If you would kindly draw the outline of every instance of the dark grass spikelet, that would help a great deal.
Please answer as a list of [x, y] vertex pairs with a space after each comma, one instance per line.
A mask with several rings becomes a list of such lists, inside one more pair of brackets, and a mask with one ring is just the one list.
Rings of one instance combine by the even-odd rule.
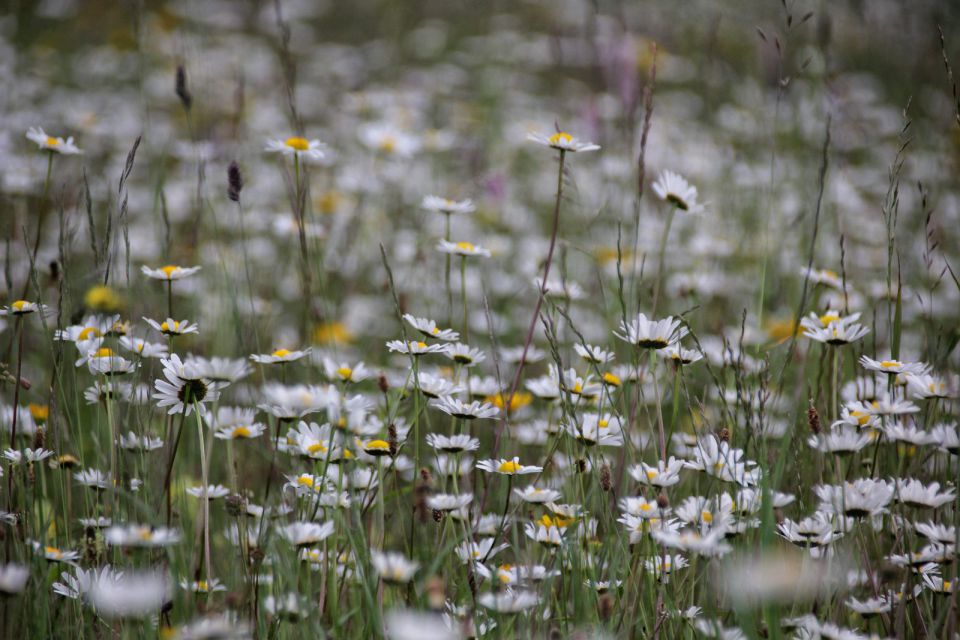
[[612, 488], [612, 480], [611, 471], [608, 465], [603, 465], [600, 470], [600, 481], [601, 489], [605, 492], [609, 492]]
[[187, 80], [184, 66], [182, 64], [177, 66], [176, 74], [175, 89], [177, 95], [186, 111], [190, 110], [192, 103], [192, 96], [187, 86]]
[[807, 417], [809, 428], [814, 435], [819, 435], [822, 430], [821, 420], [818, 412], [816, 408], [811, 402], [810, 406], [807, 411]]
[[232, 161], [229, 166], [227, 171], [228, 177], [228, 198], [234, 202], [240, 202], [240, 194], [243, 188], [244, 184], [243, 176], [237, 161]]

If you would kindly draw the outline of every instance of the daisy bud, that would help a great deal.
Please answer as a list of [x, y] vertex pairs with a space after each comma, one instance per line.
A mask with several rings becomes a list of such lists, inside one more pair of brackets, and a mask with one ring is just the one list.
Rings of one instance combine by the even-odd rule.
[[577, 459], [575, 464], [577, 473], [584, 473], [587, 468], [587, 462], [583, 459]]
[[398, 446], [398, 436], [396, 427], [394, 424], [390, 424], [388, 428], [388, 441], [391, 458], [397, 456]]
[[719, 441], [730, 443], [730, 432], [728, 428], [724, 427], [717, 433]]
[[608, 465], [602, 465], [600, 472], [600, 481], [601, 489], [605, 492], [609, 492], [612, 487], [612, 482], [611, 473], [610, 469]]
[[178, 65], [176, 72], [175, 90], [185, 110], [189, 110], [192, 103], [192, 97], [187, 87], [186, 73], [183, 65]]
[[598, 601], [598, 607], [600, 619], [604, 621], [609, 620], [612, 614], [614, 606], [613, 600], [610, 594], [606, 593], [601, 596]]
[[438, 523], [442, 521], [443, 516], [443, 512], [439, 510], [435, 509], [432, 512], [432, 516], [434, 521]]
[[243, 497], [237, 494], [230, 494], [225, 500], [226, 510], [229, 515], [234, 517], [238, 517], [244, 513], [244, 501]]
[[265, 557], [265, 553], [261, 549], [257, 548], [252, 548], [249, 552], [249, 557], [251, 565], [256, 566], [260, 564]]
[[820, 434], [822, 429], [820, 417], [818, 412], [812, 402], [807, 412], [808, 424], [811, 431], [816, 435]]
[[20, 387], [25, 391], [29, 391], [33, 385], [28, 378], [24, 377], [20, 377], [19, 382]]
[[380, 375], [378, 379], [378, 384], [379, 388], [382, 393], [386, 394], [389, 388], [388, 381], [384, 375]]
[[44, 448], [45, 440], [45, 430], [38, 428], [34, 435], [33, 448], [36, 449], [40, 449]]
[[656, 501], [659, 508], [661, 509], [665, 509], [669, 507], [670, 503], [668, 496], [662, 491], [657, 497]]
[[228, 198], [232, 201], [239, 202], [240, 198], [240, 194], [244, 185], [243, 177], [239, 166], [236, 161], [232, 161], [228, 168]]

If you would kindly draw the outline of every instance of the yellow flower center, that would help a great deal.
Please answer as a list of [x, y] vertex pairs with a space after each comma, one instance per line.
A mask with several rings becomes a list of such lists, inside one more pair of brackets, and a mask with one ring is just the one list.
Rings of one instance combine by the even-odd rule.
[[61, 550], [57, 548], [52, 546], [46, 546], [45, 548], [45, 552], [47, 555], [58, 556], [61, 554]]
[[577, 381], [573, 387], [571, 391], [576, 394], [580, 393], [584, 390], [580, 381]]
[[233, 429], [231, 433], [234, 438], [250, 438], [252, 434], [250, 429], [248, 427], [240, 426]]
[[646, 512], [648, 512], [652, 510], [652, 505], [649, 503], [644, 503], [640, 505], [640, 510]]
[[708, 511], [705, 510], [701, 512], [701, 518], [703, 522], [710, 523], [712, 522], [713, 518], [712, 514]]
[[658, 476], [659, 472], [658, 471], [653, 469], [650, 469], [646, 471], [646, 476], [651, 480]]
[[385, 451], [389, 451], [390, 447], [388, 442], [380, 439], [376, 439], [371, 441], [366, 444], [365, 449], [368, 450]]
[[208, 582], [205, 580], [200, 580], [197, 584], [197, 590], [203, 592], [205, 592], [209, 590]]
[[310, 476], [305, 474], [297, 477], [297, 485], [304, 486], [312, 488], [314, 485], [314, 479]]
[[17, 311], [22, 311], [30, 302], [23, 300], [17, 300], [12, 303], [11, 307]]
[[60, 144], [59, 140], [53, 137], [47, 135], [46, 140], [46, 144], [49, 146], [56, 146]]
[[168, 278], [172, 277], [173, 273], [177, 271], [180, 267], [172, 265], [168, 265], [160, 268], [160, 269]]
[[341, 367], [337, 369], [337, 374], [344, 380], [350, 380], [352, 376], [353, 370], [349, 367]]
[[599, 420], [598, 421], [598, 427], [601, 428], [607, 428], [610, 422], [606, 419], [601, 419]]
[[438, 327], [434, 327], [431, 329], [431, 333], [434, 335], [436, 335], [440, 333], [440, 329]]
[[518, 472], [521, 466], [520, 464], [514, 461], [503, 461], [498, 467], [498, 471], [502, 473], [509, 474], [514, 474]]
[[889, 368], [893, 368], [901, 366], [901, 364], [899, 361], [891, 360], [885, 360], [880, 363], [881, 368], [887, 369]]
[[839, 314], [832, 312], [820, 316], [819, 319], [822, 325], [826, 327], [828, 325], [832, 322], [839, 320], [840, 318]]
[[324, 444], [320, 443], [315, 443], [307, 447], [307, 452], [310, 454], [314, 454], [320, 452], [326, 452], [327, 448]]
[[570, 134], [563, 132], [559, 132], [550, 136], [548, 140], [551, 145], [557, 145], [561, 143], [569, 143], [572, 141], [572, 137]]
[[101, 347], [95, 352], [94, 357], [101, 358], [110, 357], [114, 355], [112, 349], [105, 347]]
[[37, 421], [41, 421], [46, 420], [49, 416], [49, 407], [46, 405], [41, 405], [30, 403], [28, 409], [32, 417]]
[[160, 324], [161, 331], [166, 332], [174, 332], [178, 330], [180, 325], [180, 321], [173, 321], [171, 324], [166, 321]]
[[427, 344], [425, 342], [419, 341], [415, 343], [416, 348], [425, 349], [427, 348]]
[[92, 337], [100, 337], [101, 334], [97, 328], [91, 327], [86, 327], [78, 334], [77, 341], [84, 341], [89, 339]]
[[379, 146], [381, 150], [387, 153], [391, 153], [395, 151], [396, 145], [396, 139], [392, 136], [385, 136], [380, 142]]
[[283, 358], [288, 356], [292, 353], [286, 349], [276, 349], [272, 354], [273, 357]]
[[469, 242], [461, 241], [456, 244], [457, 248], [464, 251], [472, 251], [475, 249], [475, 245]]
[[621, 379], [617, 376], [612, 373], [608, 372], [603, 375], [603, 381], [610, 385], [619, 387], [622, 383]]
[[291, 137], [285, 140], [286, 146], [290, 147], [298, 151], [307, 151], [309, 148], [309, 142], [307, 139], [300, 137]]

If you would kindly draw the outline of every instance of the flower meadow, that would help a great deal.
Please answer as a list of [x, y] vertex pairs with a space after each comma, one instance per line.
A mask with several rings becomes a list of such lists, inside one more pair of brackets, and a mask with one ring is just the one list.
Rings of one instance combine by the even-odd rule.
[[960, 323], [960, 12], [945, 2], [759, 0], [622, 3], [578, 0], [471, 3], [282, 0], [119, 3], [49, 0], [11, 5], [0, 16], [0, 230], [0, 638], [663, 638], [960, 638], [958, 598]]

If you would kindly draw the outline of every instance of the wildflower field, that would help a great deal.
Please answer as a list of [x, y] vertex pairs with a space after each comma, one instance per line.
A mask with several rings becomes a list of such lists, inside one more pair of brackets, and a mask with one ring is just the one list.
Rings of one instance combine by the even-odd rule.
[[471, 638], [960, 638], [958, 595], [960, 292], [960, 4], [941, 0], [699, 0], [456, 2], [381, 0], [42, 1], [6, 3], [0, 15], [0, 638], [378, 638], [428, 640]]

